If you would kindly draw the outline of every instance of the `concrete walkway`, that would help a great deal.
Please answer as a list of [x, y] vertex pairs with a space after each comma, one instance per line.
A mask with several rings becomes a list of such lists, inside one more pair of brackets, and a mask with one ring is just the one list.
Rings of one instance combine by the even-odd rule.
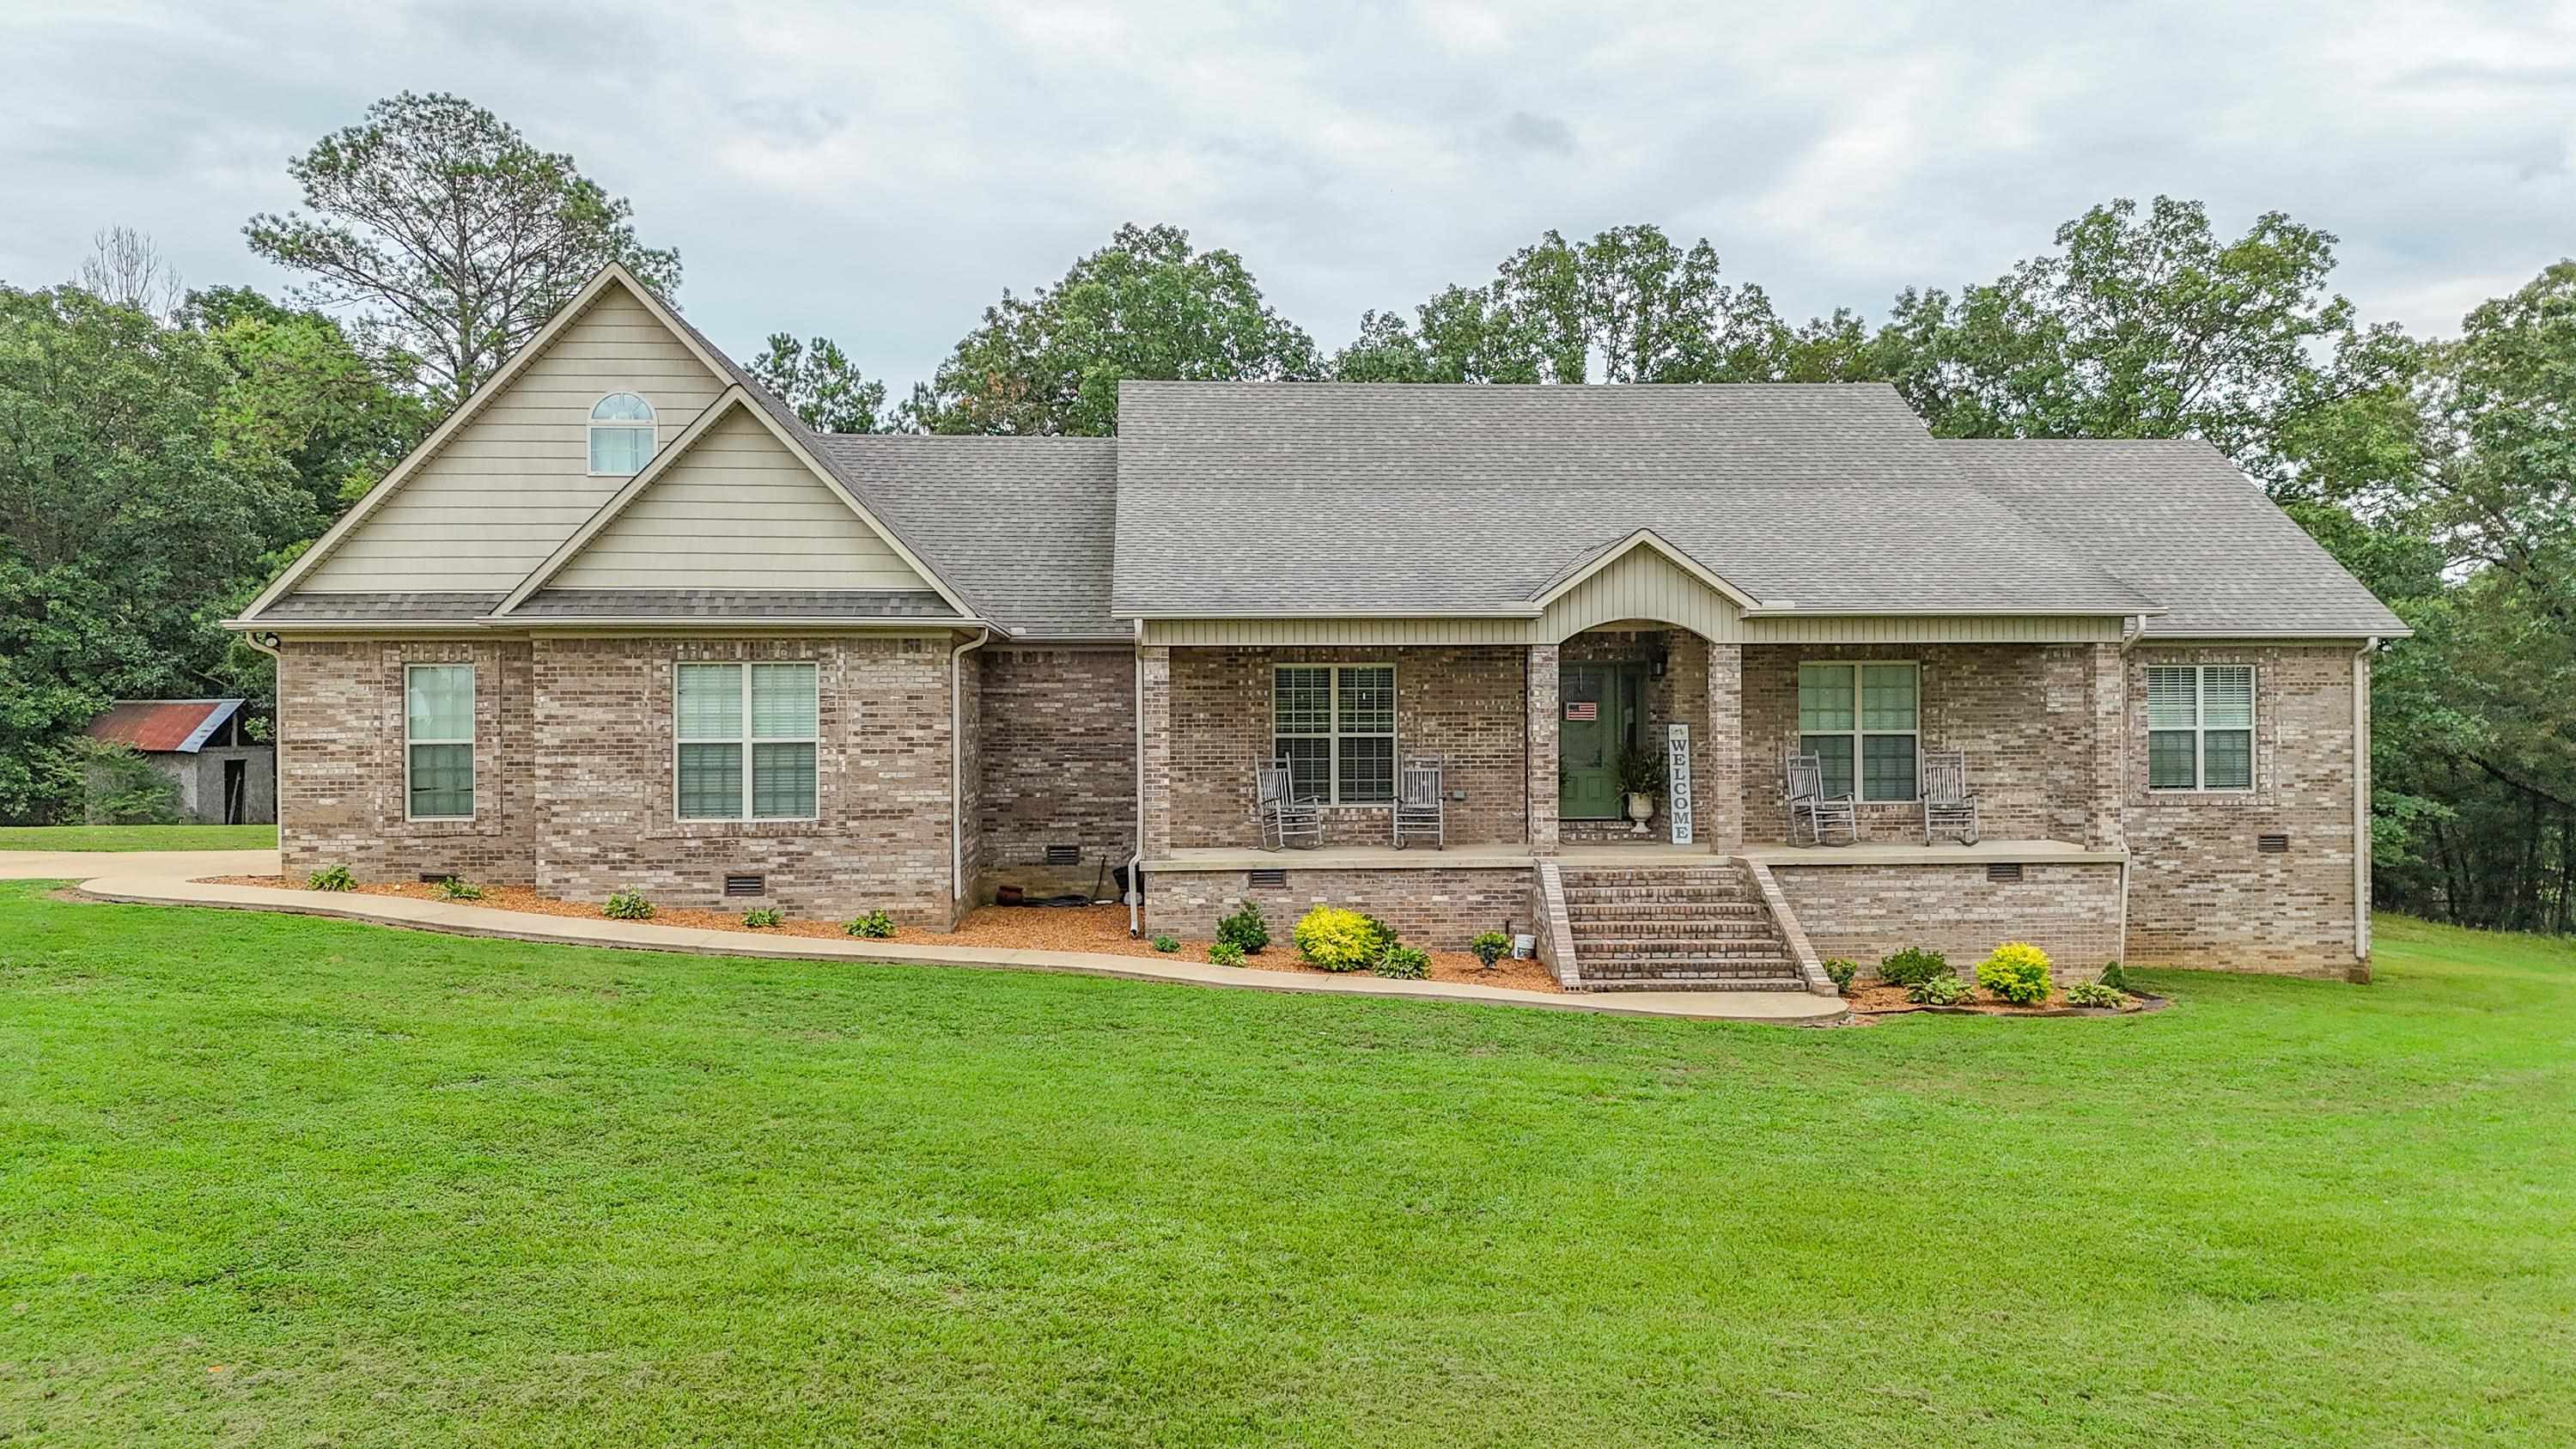
[[1836, 1020], [1845, 1013], [1843, 1001], [1801, 992], [1651, 992], [1604, 994], [1554, 994], [1471, 984], [1268, 971], [1102, 953], [964, 947], [781, 936], [589, 918], [562, 917], [431, 900], [207, 883], [195, 876], [275, 874], [280, 868], [276, 851], [0, 854], [0, 878], [73, 879], [83, 895], [103, 901], [299, 913], [480, 937], [745, 957], [986, 967], [1053, 971], [1145, 981], [1302, 993], [1455, 1001], [1618, 1015], [1799, 1024]]

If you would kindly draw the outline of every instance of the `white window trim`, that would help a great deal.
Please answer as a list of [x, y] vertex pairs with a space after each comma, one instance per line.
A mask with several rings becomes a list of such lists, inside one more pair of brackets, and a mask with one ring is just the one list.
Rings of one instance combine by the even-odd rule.
[[[2188, 729], [2155, 726], [2150, 708], [2151, 690], [2142, 690], [2141, 707], [2145, 713], [2149, 752], [2146, 769], [2148, 793], [2155, 795], [2250, 795], [2257, 791], [2261, 772], [2259, 754], [2260, 668], [2252, 663], [2149, 664], [2145, 678], [2151, 680], [2154, 670], [2189, 669], [2194, 681], [2194, 724]], [[2241, 786], [2214, 786], [2207, 784], [2206, 738], [2213, 728], [2206, 723], [2206, 672], [2211, 669], [2244, 669], [2248, 679], [2248, 721], [2243, 725], [2217, 726], [2216, 730], [2232, 733], [2241, 731], [2247, 735], [2247, 783]], [[2193, 734], [2193, 784], [2157, 786], [2152, 779], [2152, 738], [2159, 733], [2187, 733]]]
[[[1905, 806], [1920, 804], [1920, 758], [1922, 751], [1924, 700], [1921, 660], [1877, 659], [1860, 660], [1816, 659], [1799, 661], [1801, 674], [1808, 667], [1851, 669], [1853, 678], [1853, 727], [1848, 730], [1807, 730], [1793, 717], [1793, 729], [1802, 750], [1806, 736], [1849, 736], [1853, 742], [1851, 788], [1853, 801], [1860, 805]], [[1867, 737], [1911, 737], [1915, 743], [1918, 772], [1915, 795], [1904, 798], [1871, 800], [1865, 794], [1865, 741]], [[1909, 668], [1915, 677], [1916, 722], [1912, 728], [1903, 730], [1869, 729], [1864, 726], [1866, 715], [1862, 672], [1868, 668]]]
[[[640, 388], [618, 387], [598, 395], [586, 416], [585, 447], [586, 476], [631, 478], [646, 465], [659, 450], [659, 409]], [[644, 459], [635, 470], [624, 472], [602, 471], [595, 467], [595, 434], [602, 428], [648, 431], [651, 441]], [[632, 395], [642, 402], [650, 416], [644, 421], [621, 420], [617, 422], [596, 418], [597, 407], [608, 399], [619, 395]]]
[[[792, 660], [725, 661], [677, 659], [671, 674], [672, 746], [670, 758], [673, 820], [681, 824], [739, 824], [812, 823], [820, 820], [821, 720], [819, 704], [820, 668], [814, 661]], [[795, 816], [765, 816], [754, 814], [753, 761], [755, 744], [813, 744], [815, 752], [815, 813]], [[683, 744], [734, 744], [741, 748], [740, 814], [731, 816], [688, 816], [681, 813], [680, 750]], [[751, 670], [753, 664], [786, 665], [805, 668], [813, 681], [815, 733], [804, 736], [755, 736], [753, 732]], [[738, 678], [740, 734], [729, 737], [687, 737], [681, 724], [679, 678], [682, 667], [734, 668]]]
[[[1328, 743], [1325, 804], [1334, 808], [1393, 810], [1395, 788], [1387, 800], [1343, 802], [1339, 794], [1341, 743], [1344, 738], [1387, 739], [1395, 763], [1396, 777], [1391, 779], [1391, 788], [1400, 784], [1401, 765], [1400, 730], [1400, 675], [1393, 661], [1313, 662], [1283, 661], [1272, 665], [1272, 727], [1269, 733], [1274, 758], [1281, 739], [1325, 739]], [[1284, 732], [1278, 727], [1278, 673], [1290, 669], [1320, 669], [1328, 671], [1329, 727], [1323, 732]], [[1389, 730], [1383, 732], [1342, 729], [1340, 677], [1343, 670], [1384, 669], [1388, 671], [1391, 697]]]
[[[474, 734], [479, 703], [479, 674], [469, 662], [436, 662], [408, 663], [403, 666], [403, 793], [406, 823], [474, 821], [479, 810], [479, 761]], [[460, 739], [419, 739], [412, 734], [410, 700], [412, 675], [416, 670], [464, 668], [468, 671], [467, 733]], [[413, 813], [413, 747], [420, 745], [459, 745], [468, 747], [469, 775], [469, 809], [464, 815], [420, 815]]]

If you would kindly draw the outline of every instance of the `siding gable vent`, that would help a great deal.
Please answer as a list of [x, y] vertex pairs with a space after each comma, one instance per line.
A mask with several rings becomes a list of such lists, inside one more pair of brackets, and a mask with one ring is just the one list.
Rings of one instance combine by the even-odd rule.
[[2259, 853], [2280, 854], [2289, 852], [2289, 836], [2285, 833], [2267, 833], [2258, 835], [2257, 848]]
[[765, 876], [758, 874], [725, 875], [723, 886], [723, 894], [728, 897], [757, 897], [765, 895]]
[[1282, 869], [1255, 869], [1248, 872], [1248, 885], [1252, 888], [1284, 888], [1286, 884], [1286, 871]]
[[1049, 866], [1068, 866], [1079, 865], [1081, 858], [1080, 846], [1071, 844], [1052, 844], [1045, 847], [1045, 864]]
[[2023, 865], [2018, 862], [1991, 863], [1987, 868], [1987, 878], [1990, 883], [2018, 882], [2023, 879]]

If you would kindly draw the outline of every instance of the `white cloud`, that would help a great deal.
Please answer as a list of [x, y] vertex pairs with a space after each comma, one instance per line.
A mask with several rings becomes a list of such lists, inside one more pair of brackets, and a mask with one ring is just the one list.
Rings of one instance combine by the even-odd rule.
[[1243, 254], [1279, 305], [1331, 346], [1368, 306], [1409, 306], [1448, 282], [1482, 280], [1504, 254], [1552, 226], [1575, 235], [1634, 220], [1713, 240], [1736, 279], [1762, 281], [1789, 310], [1880, 309], [1899, 286], [1990, 278], [2044, 245], [2055, 224], [2112, 195], [2197, 196], [2230, 228], [2277, 208], [2343, 237], [2340, 286], [2368, 315], [2434, 331], [2560, 256], [2576, 187], [2576, 23], [2541, 7], [2310, 3], [2212, 14], [2144, 6], [1644, 3], [1586, 8], [1507, 3], [1126, 4], [991, 0], [957, 8], [695, 0], [346, 7], [314, 0], [258, 8], [20, 0], [0, 11], [0, 279], [27, 286], [68, 277], [98, 226], [142, 226], [197, 280], [284, 284], [240, 246], [246, 216], [295, 203], [284, 160], [395, 89], [449, 89], [474, 97], [635, 204], [644, 236], [684, 250], [690, 314], [744, 355], [776, 327], [838, 335], [864, 366], [901, 384], [926, 373], [1001, 289], [1045, 284], [1124, 221], [1170, 221]]

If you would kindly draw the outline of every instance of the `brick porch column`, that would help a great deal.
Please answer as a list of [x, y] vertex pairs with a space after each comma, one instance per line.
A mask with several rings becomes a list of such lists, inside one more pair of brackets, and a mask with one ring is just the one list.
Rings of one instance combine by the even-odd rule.
[[1557, 645], [1530, 645], [1527, 650], [1527, 788], [1528, 844], [1534, 855], [1556, 854], [1559, 842], [1558, 802], [1559, 798], [1559, 650]]
[[2115, 643], [2093, 644], [2089, 661], [2091, 759], [2085, 815], [2085, 844], [2092, 850], [2125, 849], [2125, 762], [2127, 737], [2126, 661]]
[[1172, 729], [1171, 650], [1166, 646], [1145, 646], [1138, 649], [1137, 666], [1141, 690], [1141, 778], [1144, 839], [1140, 848], [1149, 859], [1167, 856], [1172, 846], [1171, 795]]
[[1699, 754], [1699, 767], [1707, 772], [1707, 780], [1695, 793], [1699, 811], [1697, 827], [1711, 854], [1731, 855], [1741, 851], [1744, 840], [1742, 706], [1742, 645], [1732, 643], [1710, 643], [1707, 676], [1707, 743]]

